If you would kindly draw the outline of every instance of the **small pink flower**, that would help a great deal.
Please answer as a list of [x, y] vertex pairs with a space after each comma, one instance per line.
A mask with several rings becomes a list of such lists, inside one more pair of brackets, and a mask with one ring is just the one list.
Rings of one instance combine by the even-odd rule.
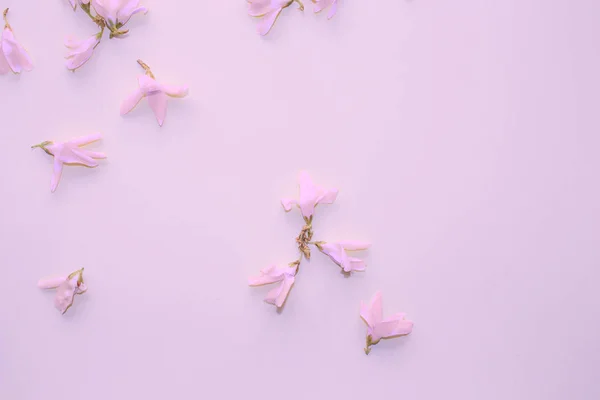
[[7, 14], [9, 9], [8, 8], [4, 11], [3, 15], [5, 22], [5, 26], [2, 32], [2, 36], [0, 42], [0, 74], [5, 74], [11, 71], [14, 73], [19, 73], [23, 71], [31, 71], [33, 68], [33, 64], [31, 59], [24, 47], [17, 42], [14, 36], [12, 29], [7, 20]]
[[81, 269], [70, 274], [71, 275], [55, 278], [47, 279], [43, 279], [38, 282], [38, 287], [44, 289], [57, 289], [57, 290], [54, 302], [56, 308], [63, 314], [69, 309], [73, 303], [75, 295], [84, 293], [87, 289], [87, 288], [83, 280], [83, 274], [84, 268]]
[[367, 346], [364, 353], [369, 354], [371, 345], [375, 345], [383, 338], [388, 338], [400, 335], [406, 335], [412, 333], [413, 322], [405, 319], [405, 313], [398, 313], [386, 319], [383, 319], [382, 297], [380, 292], [376, 292], [368, 306], [361, 302], [361, 306], [360, 315], [368, 326], [367, 337]]
[[126, 24], [132, 16], [140, 12], [146, 14], [148, 11], [148, 8], [139, 6], [140, 0], [91, 0], [91, 3], [96, 13], [106, 20], [110, 27], [120, 28]]
[[140, 60], [138, 62], [146, 71], [146, 75], [142, 75], [138, 77], [139, 88], [128, 97], [122, 104], [120, 110], [121, 116], [129, 113], [139, 102], [142, 98], [146, 97], [150, 106], [154, 113], [158, 122], [159, 126], [163, 125], [166, 116], [167, 106], [167, 100], [169, 96], [179, 98], [187, 96], [189, 91], [187, 85], [177, 86], [160, 84], [155, 80], [154, 76], [147, 65]]
[[278, 268], [274, 265], [269, 267], [265, 268], [260, 271], [261, 275], [259, 277], [249, 278], [249, 286], [256, 286], [279, 282], [280, 282], [279, 286], [269, 291], [265, 298], [265, 302], [272, 304], [279, 308], [283, 305], [295, 279], [296, 268], [292, 267]]
[[79, 147], [101, 139], [102, 137], [100, 133], [90, 135], [76, 138], [66, 142], [56, 143], [49, 141], [43, 142], [37, 145], [31, 146], [34, 148], [38, 147], [43, 149], [46, 153], [54, 157], [54, 170], [51, 182], [51, 191], [54, 192], [56, 190], [62, 174], [63, 165], [77, 164], [89, 167], [95, 167], [99, 165], [96, 159], [103, 159], [107, 156], [103, 153], [87, 150]]
[[70, 70], [74, 71], [80, 67], [90, 59], [96, 46], [100, 43], [101, 33], [98, 33], [82, 41], [79, 41], [73, 38], [67, 38], [65, 41], [65, 45], [68, 49], [68, 53], [66, 57], [66, 67]]
[[323, 10], [328, 7], [331, 7], [328, 14], [327, 18], [330, 19], [334, 16], [337, 10], [337, 1], [339, 0], [312, 0], [315, 5], [314, 12], [317, 13]]
[[364, 261], [358, 258], [348, 256], [347, 251], [352, 251], [365, 250], [370, 247], [370, 243], [354, 241], [342, 241], [331, 243], [323, 242], [317, 242], [316, 244], [319, 250], [328, 256], [347, 273], [354, 271], [364, 271], [365, 267]]
[[304, 7], [300, 0], [248, 0], [248, 15], [255, 17], [260, 17], [261, 19], [257, 26], [257, 30], [260, 35], [266, 35], [271, 29], [282, 10], [290, 6], [294, 1], [299, 4], [299, 9], [303, 12]]
[[294, 199], [281, 199], [282, 205], [285, 211], [290, 211], [293, 205], [297, 205], [300, 209], [303, 216], [307, 219], [313, 215], [315, 206], [321, 203], [326, 204], [330, 204], [334, 202], [338, 193], [338, 189], [325, 189], [314, 184], [306, 171], [301, 171], [299, 178], [300, 195], [298, 200]]

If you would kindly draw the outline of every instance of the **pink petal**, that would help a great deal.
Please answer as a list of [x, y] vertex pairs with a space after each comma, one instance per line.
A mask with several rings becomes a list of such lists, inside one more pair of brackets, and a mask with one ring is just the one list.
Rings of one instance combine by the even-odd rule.
[[27, 52], [15, 39], [11, 29], [5, 27], [2, 37], [2, 50], [10, 67], [15, 73], [19, 73], [23, 71], [31, 71], [33, 68], [33, 64]]
[[369, 306], [369, 309], [371, 325], [373, 326], [381, 322], [383, 318], [382, 297], [381, 292], [376, 292], [373, 297]]
[[327, 255], [337, 264], [341, 266], [342, 262], [343, 254], [343, 248], [339, 244], [335, 243], [320, 243], [320, 249], [323, 253]]
[[333, 0], [317, 0], [315, 4], [314, 11], [316, 13], [320, 12], [324, 9], [330, 6], [333, 2]]
[[54, 161], [54, 168], [52, 177], [51, 182], [51, 192], [55, 192], [56, 189], [58, 185], [62, 174], [63, 164], [63, 163], [55, 158]]
[[98, 162], [88, 155], [81, 149], [77, 148], [72, 148], [71, 150], [76, 157], [77, 157], [75, 162], [74, 163], [82, 164], [89, 167], [94, 167], [98, 166]]
[[140, 12], [146, 14], [149, 10], [145, 7], [139, 7], [140, 0], [125, 0], [128, 2], [123, 5], [117, 14], [117, 20], [124, 25], [127, 23], [132, 16]]
[[326, 190], [319, 187], [316, 188], [319, 190], [319, 195], [316, 200], [316, 203], [330, 204], [334, 202], [336, 199], [338, 194], [338, 190], [334, 189]]
[[250, 286], [256, 286], [278, 282], [284, 279], [284, 275], [282, 270], [278, 269], [277, 267], [273, 265], [263, 269], [259, 272], [262, 274], [258, 277], [249, 278], [248, 282]]
[[271, 0], [253, 0], [248, 2], [248, 15], [255, 17], [259, 17], [264, 15], [268, 13], [271, 9]]
[[150, 94], [146, 96], [148, 100], [149, 104], [155, 115], [158, 122], [159, 126], [163, 125], [166, 116], [167, 108], [167, 101], [168, 97], [164, 93], [160, 92], [155, 92], [157, 93]]
[[3, 52], [1, 46], [1, 42], [0, 45], [0, 75], [2, 75], [6, 74], [11, 71], [10, 67]]
[[351, 264], [351, 269], [354, 271], [363, 271], [366, 269], [366, 265], [364, 261], [360, 259], [353, 257], [349, 257], [349, 260]]
[[285, 198], [281, 200], [282, 205], [285, 211], [290, 211], [293, 205], [297, 205], [299, 203], [296, 201], [298, 200]]
[[257, 30], [260, 35], [264, 36], [270, 31], [276, 20], [283, 8], [277, 8], [277, 9], [270, 11], [262, 17], [257, 26]]
[[56, 288], [62, 284], [67, 278], [68, 277], [64, 276], [61, 277], [45, 279], [42, 279], [38, 281], [38, 287], [44, 289], [49, 289]]
[[89, 135], [83, 136], [69, 140], [68, 143], [75, 146], [83, 146], [88, 144], [102, 139], [102, 134], [100, 133], [94, 133]]
[[340, 244], [344, 249], [352, 251], [363, 250], [368, 249], [371, 245], [371, 244], [367, 242], [355, 241], [339, 241], [338, 244]]
[[299, 178], [300, 194], [299, 205], [303, 216], [309, 218], [314, 212], [314, 208], [316, 204], [317, 193], [317, 189], [312, 180], [306, 171], [301, 171]]
[[54, 302], [56, 308], [64, 314], [67, 310], [72, 304], [76, 289], [77, 277], [75, 277], [69, 280], [65, 280], [57, 289], [57, 290]]
[[138, 88], [123, 101], [120, 108], [120, 115], [124, 115], [128, 113], [136, 107], [136, 106], [139, 102], [144, 96], [143, 92], [142, 90]]
[[337, 0], [333, 0], [332, 5], [328, 14], [327, 19], [330, 19], [336, 14], [337, 10]]
[[286, 275], [285, 279], [281, 283], [279, 286], [273, 289], [269, 292], [265, 298], [265, 302], [276, 305], [277, 308], [281, 307], [284, 303], [291, 288], [295, 280], [295, 277]]
[[189, 92], [189, 87], [186, 85], [177, 86], [175, 85], [161, 85], [161, 90], [166, 94], [169, 96], [173, 97], [180, 98], [187, 96]]

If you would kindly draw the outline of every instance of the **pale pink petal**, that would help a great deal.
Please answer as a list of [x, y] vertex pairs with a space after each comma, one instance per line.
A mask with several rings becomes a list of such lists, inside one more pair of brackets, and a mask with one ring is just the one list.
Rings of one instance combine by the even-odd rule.
[[75, 146], [83, 146], [102, 139], [102, 134], [98, 132], [99, 133], [95, 133], [83, 136], [69, 140], [68, 143]]
[[141, 89], [143, 90], [144, 94], [148, 94], [156, 92], [161, 91], [161, 86], [156, 80], [152, 78], [147, 75], [140, 75], [138, 78], [138, 83]]
[[382, 297], [381, 292], [376, 292], [373, 297], [369, 306], [369, 310], [370, 314], [369, 320], [371, 321], [371, 325], [373, 326], [379, 323], [383, 320], [383, 314]]
[[109, 22], [110, 25], [115, 25], [116, 23], [118, 9], [111, 7], [111, 4], [106, 4], [112, 0], [92, 0], [91, 2], [94, 9], [98, 15], [99, 15]]
[[124, 115], [128, 113], [136, 107], [136, 106], [144, 96], [143, 91], [139, 88], [125, 99], [121, 105], [120, 110], [120, 115]]
[[26, 51], [16, 40], [10, 28], [5, 28], [2, 37], [2, 50], [10, 67], [14, 73], [19, 73], [23, 71], [31, 71], [33, 68], [32, 60]]
[[320, 12], [324, 9], [330, 6], [333, 2], [333, 0], [317, 0], [314, 7], [314, 12], [316, 13]]
[[149, 104], [155, 115], [158, 122], [159, 126], [163, 125], [166, 116], [167, 108], [167, 101], [168, 97], [164, 93], [160, 92], [155, 92], [157, 93], [150, 94], [146, 96]]
[[249, 278], [248, 282], [250, 286], [255, 286], [273, 283], [281, 281], [284, 277], [283, 275], [283, 271], [277, 268], [276, 266], [272, 265], [261, 270], [260, 273], [261, 275], [259, 277], [255, 277]]
[[334, 202], [336, 200], [338, 193], [338, 189], [332, 189], [326, 190], [321, 188], [317, 188], [320, 190], [320, 193], [316, 200], [316, 203], [330, 204]]
[[67, 310], [72, 304], [75, 293], [77, 287], [77, 283], [78, 277], [74, 277], [69, 280], [65, 280], [57, 289], [57, 290], [54, 302], [56, 308], [64, 314]]
[[0, 75], [2, 75], [6, 74], [11, 71], [10, 67], [2, 50], [1, 45], [1, 41], [0, 44]]
[[373, 327], [374, 321], [372, 321], [372, 318], [369, 305], [361, 301], [360, 310], [360, 315], [361, 317], [369, 327]]
[[173, 97], [180, 98], [187, 96], [189, 92], [189, 87], [186, 85], [176, 86], [178, 85], [161, 85], [161, 90], [166, 94], [169, 96]]
[[337, 243], [323, 243], [319, 245], [319, 249], [325, 254], [329, 256], [335, 263], [341, 266], [343, 257], [342, 254], [344, 252], [342, 247]]
[[106, 154], [101, 152], [92, 151], [85, 149], [80, 149], [78, 150], [82, 152], [85, 154], [89, 157], [96, 159], [103, 159], [107, 158]]
[[411, 333], [413, 326], [413, 322], [405, 320], [395, 319], [391, 319], [389, 320], [383, 321], [373, 327], [372, 336], [373, 342], [377, 342], [379, 339], [384, 338], [401, 335], [405, 335]]
[[62, 284], [67, 278], [67, 276], [63, 276], [61, 277], [45, 279], [42, 279], [38, 281], [38, 287], [44, 289], [49, 289], [56, 288]]
[[364, 271], [366, 268], [365, 262], [362, 260], [358, 258], [353, 257], [349, 257], [349, 260], [351, 264], [351, 269], [354, 271]]
[[327, 18], [330, 19], [336, 14], [337, 10], [337, 0], [333, 0], [332, 5], [328, 14]]
[[339, 241], [338, 244], [340, 244], [344, 249], [352, 251], [369, 249], [368, 248], [372, 245], [371, 244], [367, 242], [355, 241]]
[[56, 189], [58, 185], [62, 174], [63, 164], [63, 163], [55, 158], [54, 161], [54, 167], [53, 174], [51, 180], [51, 192], [55, 192]]
[[255, 17], [259, 17], [264, 15], [272, 9], [270, 0], [253, 0], [248, 2], [248, 15]]
[[277, 9], [270, 11], [262, 17], [257, 26], [257, 30], [260, 35], [264, 36], [270, 31], [276, 20], [283, 8], [277, 8]]
[[265, 298], [265, 302], [272, 304], [279, 308], [283, 305], [292, 286], [295, 280], [295, 277], [286, 275], [285, 279], [281, 282], [279, 286], [269, 291]]
[[74, 10], [75, 10], [75, 9], [77, 5], [77, 1], [75, 0], [69, 0], [70, 3]]
[[303, 216], [309, 218], [314, 212], [314, 208], [316, 204], [317, 192], [317, 188], [312, 181], [312, 180], [306, 171], [301, 171], [299, 178], [300, 193], [299, 204], [300, 209]]
[[298, 204], [297, 200], [293, 199], [285, 198], [281, 200], [282, 205], [285, 211], [290, 211], [293, 205], [297, 205]]
[[139, 7], [139, 0], [129, 0], [117, 14], [117, 21], [123, 25], [127, 23], [132, 16], [138, 13], [142, 13], [146, 14], [149, 10], [145, 7]]
[[98, 166], [98, 162], [88, 155], [81, 149], [77, 148], [72, 148], [71, 150], [76, 157], [77, 157], [75, 162], [73, 163], [82, 164], [89, 167], [94, 167]]
[[352, 271], [352, 267], [351, 263], [347, 254], [343, 249], [341, 252], [341, 254], [340, 265], [344, 272], [348, 272], [347, 273]]

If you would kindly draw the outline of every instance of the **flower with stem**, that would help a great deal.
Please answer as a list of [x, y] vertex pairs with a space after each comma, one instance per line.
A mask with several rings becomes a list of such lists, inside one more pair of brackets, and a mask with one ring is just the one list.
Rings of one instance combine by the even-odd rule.
[[296, 2], [300, 11], [304, 11], [304, 4], [299, 0], [247, 0], [248, 4], [248, 14], [253, 17], [257, 17], [261, 19], [257, 26], [257, 30], [259, 34], [264, 36], [270, 31], [281, 11]]
[[365, 271], [365, 265], [364, 261], [358, 258], [349, 256], [346, 251], [354, 251], [365, 250], [370, 247], [370, 243], [354, 241], [341, 241], [332, 243], [324, 242], [318, 242], [314, 243], [321, 252], [329, 256], [334, 263], [341, 267], [344, 273], [350, 273], [353, 271]]
[[167, 107], [167, 101], [169, 97], [182, 98], [188, 95], [189, 90], [187, 85], [167, 85], [157, 82], [149, 66], [141, 60], [137, 60], [138, 64], [145, 70], [145, 74], [138, 77], [139, 88], [129, 95], [123, 102], [120, 109], [121, 115], [125, 115], [134, 109], [141, 99], [145, 97], [154, 113], [159, 125], [162, 126], [166, 117]]
[[371, 301], [368, 305], [361, 302], [360, 316], [364, 320], [368, 327], [366, 341], [365, 354], [369, 354], [371, 350], [371, 346], [376, 345], [381, 339], [410, 334], [412, 332], [413, 322], [405, 319], [405, 313], [398, 313], [386, 319], [383, 318], [382, 297], [381, 292], [376, 292]]
[[84, 267], [66, 276], [56, 277], [58, 278], [43, 279], [38, 282], [38, 287], [44, 289], [57, 289], [54, 301], [55, 306], [63, 315], [72, 306], [75, 295], [84, 293], [87, 289], [83, 279], [83, 274]]
[[55, 192], [61, 177], [64, 164], [71, 165], [83, 165], [89, 167], [95, 167], [99, 165], [96, 159], [102, 159], [106, 158], [106, 154], [88, 150], [80, 147], [101, 139], [101, 134], [98, 133], [73, 139], [66, 142], [59, 142], [45, 141], [35, 145], [31, 146], [32, 149], [36, 148], [40, 148], [49, 155], [54, 156], [54, 170], [51, 182], [51, 191]]
[[23, 71], [31, 71], [33, 68], [33, 64], [29, 55], [23, 46], [16, 40], [11, 26], [8, 21], [7, 16], [9, 10], [8, 8], [3, 11], [3, 17], [5, 24], [0, 41], [0, 74], [5, 74], [11, 71], [16, 74], [17, 74]]

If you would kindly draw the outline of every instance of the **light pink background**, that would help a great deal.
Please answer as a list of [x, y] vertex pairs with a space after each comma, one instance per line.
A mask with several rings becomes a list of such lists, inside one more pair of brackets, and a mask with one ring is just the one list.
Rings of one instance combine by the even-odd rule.
[[[145, 1], [151, 13], [132, 20], [130, 38], [103, 42], [91, 62], [74, 75], [64, 69], [62, 40], [69, 32], [83, 38], [95, 29], [82, 13], [73, 14], [66, 1], [7, 1], [12, 28], [34, 58], [36, 70], [19, 77], [1, 76], [0, 182], [3, 194], [0, 211], [0, 266], [4, 283], [0, 292], [0, 398], [8, 400], [109, 399], [464, 399], [591, 400], [600, 398], [600, 317], [599, 282], [600, 196], [599, 182], [600, 4], [597, 0], [459, 0], [455, 1], [343, 0], [333, 21], [312, 14], [308, 0], [306, 13], [286, 9], [267, 39], [255, 35], [255, 21], [246, 15], [244, 1]], [[299, 213], [284, 214], [278, 199], [296, 194], [296, 176], [306, 167], [318, 183], [342, 189], [335, 205], [317, 208], [314, 227], [317, 240], [372, 240], [367, 272], [347, 278], [321, 253], [303, 267], [282, 315], [261, 300], [269, 289], [247, 288], [245, 279], [267, 265], [294, 260], [294, 238], [302, 226]], [[124, 119], [118, 115], [120, 101], [136, 86], [137, 58], [143, 58], [163, 82], [190, 84], [191, 97], [171, 102], [164, 128], [159, 128], [145, 103]], [[61, 140], [97, 131], [106, 135], [95, 147], [110, 156], [97, 170], [68, 167], [56, 194], [50, 195], [51, 157], [28, 147], [45, 139]], [[363, 352], [365, 328], [358, 316], [359, 302], [382, 289], [386, 314], [404, 310], [416, 325], [410, 337], [380, 343], [367, 358]], [[34, 286], [41, 276], [72, 271], [83, 266], [89, 290], [64, 317], [52, 307], [52, 294]]]

